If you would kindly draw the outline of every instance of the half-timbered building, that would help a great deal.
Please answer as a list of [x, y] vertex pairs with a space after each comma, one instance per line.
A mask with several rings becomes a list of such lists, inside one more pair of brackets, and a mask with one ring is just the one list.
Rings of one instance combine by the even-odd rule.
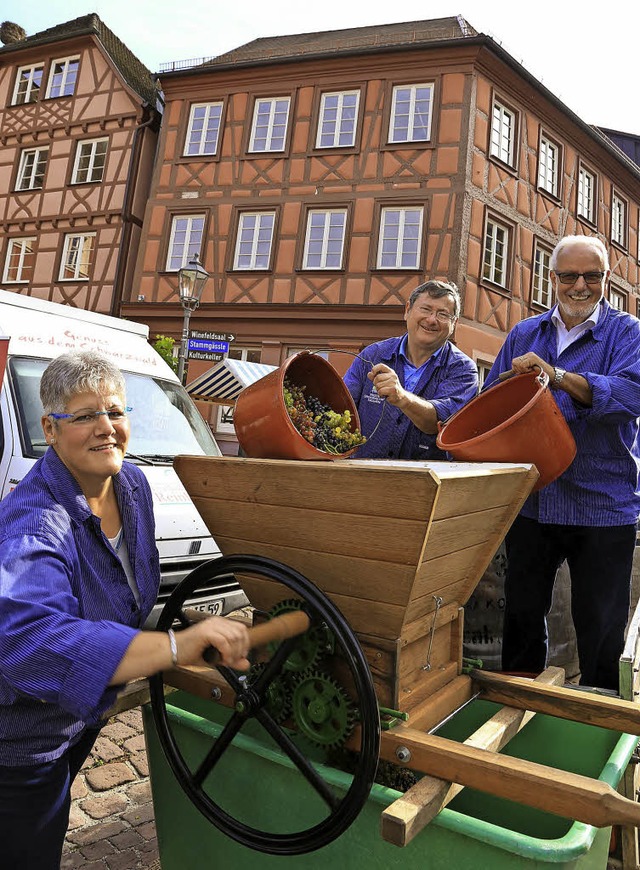
[[21, 27], [4, 27], [0, 63], [0, 287], [105, 313], [118, 314], [124, 293], [129, 299], [161, 116], [161, 102], [153, 75], [94, 13], [27, 37]]
[[[457, 18], [258, 39], [221, 56], [160, 73], [166, 106], [135, 285], [144, 302], [123, 308], [128, 316], [146, 320], [154, 331], [180, 337], [177, 272], [196, 251], [211, 276], [191, 323], [193, 329], [234, 334], [234, 354], [277, 364], [290, 352], [304, 348], [358, 351], [365, 343], [402, 332], [402, 308], [415, 285], [432, 276], [453, 279], [464, 293], [464, 310], [456, 331], [456, 342], [483, 367], [490, 364], [512, 324], [552, 304], [548, 256], [559, 237], [568, 233], [598, 234], [609, 248], [613, 272], [610, 292], [613, 303], [636, 313], [640, 169], [600, 131], [580, 119], [493, 40]], [[331, 354], [331, 361], [342, 371], [350, 362], [349, 355]], [[190, 362], [190, 380], [205, 364]]]

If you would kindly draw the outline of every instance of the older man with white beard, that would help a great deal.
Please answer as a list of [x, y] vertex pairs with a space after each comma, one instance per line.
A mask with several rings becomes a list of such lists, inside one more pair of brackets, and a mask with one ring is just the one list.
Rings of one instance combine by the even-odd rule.
[[506, 536], [507, 566], [502, 664], [504, 670], [537, 673], [545, 668], [548, 649], [546, 617], [549, 612], [557, 569], [566, 558], [571, 572], [571, 605], [583, 685], [618, 690], [618, 666], [630, 604], [630, 583], [638, 517], [640, 513], [638, 421], [640, 414], [640, 320], [609, 305], [604, 295], [610, 273], [607, 250], [599, 238], [585, 236], [566, 236], [558, 243], [551, 257], [551, 276], [558, 302], [549, 312], [519, 322], [509, 333], [485, 383], [487, 389], [505, 369], [521, 373], [539, 368], [548, 374], [556, 400], [576, 440], [577, 454], [571, 465], [558, 479], [529, 497]]

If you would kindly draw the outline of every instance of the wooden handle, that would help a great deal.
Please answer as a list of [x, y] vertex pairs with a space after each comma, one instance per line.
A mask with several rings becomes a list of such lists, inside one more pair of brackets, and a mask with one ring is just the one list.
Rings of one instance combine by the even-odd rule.
[[[310, 626], [310, 620], [307, 614], [302, 610], [298, 610], [283, 614], [257, 626], [248, 629], [250, 644], [250, 649], [265, 645], [271, 642], [280, 642], [286, 639], [304, 633]], [[220, 663], [220, 655], [217, 649], [211, 648], [202, 657], [213, 667]], [[192, 622], [202, 621], [204, 619], [209, 618], [207, 614], [188, 608], [184, 610], [185, 616]]]

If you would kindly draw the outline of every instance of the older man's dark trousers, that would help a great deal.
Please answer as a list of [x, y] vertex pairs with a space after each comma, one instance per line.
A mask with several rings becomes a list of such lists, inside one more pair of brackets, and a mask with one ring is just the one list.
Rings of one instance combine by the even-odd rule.
[[557, 571], [564, 559], [568, 561], [571, 577], [571, 612], [576, 633], [582, 685], [618, 690], [618, 662], [624, 646], [624, 634], [629, 612], [631, 578], [637, 526], [590, 527], [540, 523], [518, 515], [506, 537], [507, 568], [505, 584], [505, 611], [502, 658], [503, 671], [538, 673], [546, 667], [548, 653], [547, 616], [551, 608], [553, 588]]

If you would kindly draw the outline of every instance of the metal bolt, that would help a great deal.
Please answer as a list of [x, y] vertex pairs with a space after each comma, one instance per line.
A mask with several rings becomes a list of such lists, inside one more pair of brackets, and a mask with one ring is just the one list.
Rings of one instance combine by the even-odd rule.
[[222, 694], [221, 689], [217, 687], [215, 687], [211, 689], [211, 695], [212, 699], [217, 700], [221, 698]]
[[411, 757], [411, 751], [407, 747], [403, 746], [396, 747], [395, 754], [399, 761], [405, 763], [410, 761]]

